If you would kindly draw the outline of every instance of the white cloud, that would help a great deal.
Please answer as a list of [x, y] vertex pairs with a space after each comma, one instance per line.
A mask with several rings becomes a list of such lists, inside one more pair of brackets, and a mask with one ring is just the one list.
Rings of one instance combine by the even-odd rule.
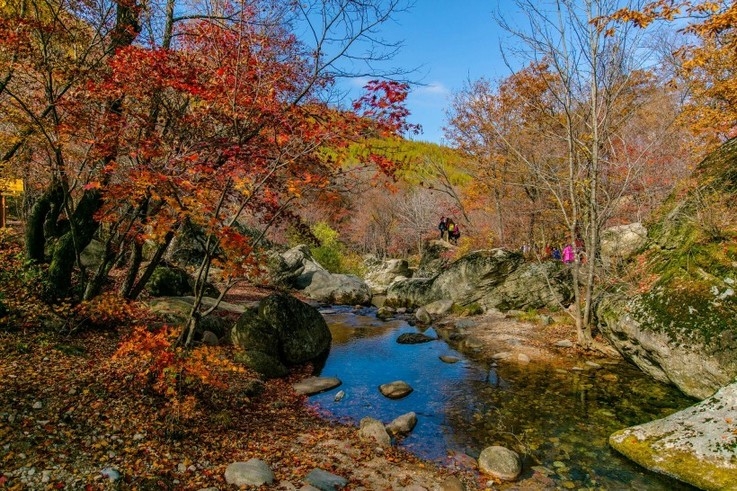
[[445, 85], [440, 82], [432, 82], [426, 85], [416, 87], [413, 92], [419, 96], [434, 96], [432, 97], [440, 96], [445, 97], [449, 96], [451, 92]]

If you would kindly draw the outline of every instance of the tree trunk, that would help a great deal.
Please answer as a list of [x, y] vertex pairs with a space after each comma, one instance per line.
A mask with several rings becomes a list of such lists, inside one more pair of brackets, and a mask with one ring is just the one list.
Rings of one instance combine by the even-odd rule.
[[93, 190], [85, 192], [70, 221], [71, 229], [59, 238], [54, 248], [48, 274], [50, 293], [58, 298], [66, 297], [69, 293], [72, 282], [72, 273], [74, 265], [78, 262], [79, 255], [92, 240], [99, 226], [94, 217], [102, 202], [101, 196], [99, 192]]
[[134, 241], [132, 247], [132, 252], [131, 261], [124, 281], [120, 289], [120, 294], [125, 298], [131, 298], [131, 293], [143, 259], [143, 244], [136, 241]]
[[170, 244], [175, 234], [175, 231], [168, 231], [164, 239], [164, 243], [159, 245], [155, 253], [141, 277], [135, 285], [131, 288], [129, 293], [124, 297], [133, 301], [141, 294], [146, 284], [152, 275], [155, 269], [160, 263]]

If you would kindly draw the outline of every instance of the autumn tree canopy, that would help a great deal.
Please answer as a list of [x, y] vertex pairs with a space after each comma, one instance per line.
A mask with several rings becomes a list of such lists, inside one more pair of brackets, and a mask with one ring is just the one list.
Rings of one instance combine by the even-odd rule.
[[[385, 43], [369, 52], [358, 51], [376, 43], [376, 28], [403, 7], [400, 1], [273, 2], [260, 0], [179, 5], [173, 0], [163, 3], [126, 1], [90, 4], [75, 1], [37, 2], [23, 0], [5, 3], [0, 31], [2, 66], [0, 98], [2, 109], [2, 173], [26, 179], [35, 202], [27, 220], [27, 258], [40, 263], [48, 262], [48, 291], [55, 297], [73, 293], [90, 298], [98, 294], [113, 265], [127, 257], [128, 275], [122, 286], [123, 296], [136, 297], [176, 234], [183, 229], [198, 230], [209, 259], [200, 270], [202, 282], [211, 266], [227, 263], [228, 281], [257, 273], [258, 235], [244, 233], [247, 227], [262, 231], [276, 220], [296, 218], [289, 206], [307, 191], [326, 189], [340, 168], [333, 150], [377, 136], [388, 137], [413, 129], [405, 123], [407, 85], [386, 80], [369, 83], [366, 95], [347, 108], [329, 104], [337, 76], [365, 74], [365, 66], [355, 66], [392, 53], [392, 45]], [[95, 271], [83, 266], [79, 255], [95, 235], [105, 243], [105, 258]], [[369, 151], [370, 158], [386, 172], [392, 172], [392, 161]], [[141, 271], [144, 243], [155, 248], [148, 269]]]

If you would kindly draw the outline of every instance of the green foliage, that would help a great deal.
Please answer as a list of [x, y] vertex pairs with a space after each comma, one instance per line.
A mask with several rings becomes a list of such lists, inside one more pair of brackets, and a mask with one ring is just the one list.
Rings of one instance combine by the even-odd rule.
[[535, 309], [528, 309], [518, 315], [518, 320], [526, 322], [536, 322], [539, 317], [539, 312]]
[[472, 316], [480, 315], [484, 313], [483, 307], [476, 302], [466, 305], [453, 304], [451, 311], [452, 314], [465, 317]]
[[[463, 157], [455, 150], [449, 147], [427, 142], [399, 139], [379, 139], [370, 141], [368, 145], [364, 144], [355, 144], [348, 148], [345, 166], [351, 168], [364, 164], [367, 160], [370, 152], [387, 158], [398, 164], [398, 168], [395, 174], [397, 178], [414, 185], [420, 185], [437, 177], [439, 167], [454, 185], [463, 185], [471, 182], [471, 177], [463, 170]], [[334, 157], [332, 150], [325, 150], [326, 157]]]
[[326, 222], [318, 222], [310, 229], [319, 242], [321, 246], [332, 247], [340, 246], [339, 239], [339, 233], [331, 228]]
[[318, 240], [321, 245], [311, 248], [311, 252], [316, 261], [332, 273], [352, 274], [360, 276], [364, 273], [363, 259], [360, 256], [347, 250], [344, 245], [339, 239], [339, 233], [324, 222], [319, 222], [313, 226], [311, 230], [313, 234]]
[[700, 164], [692, 182], [670, 198], [656, 216], [657, 221], [649, 227], [653, 247], [638, 257], [636, 288], [641, 295], [636, 314], [643, 327], [665, 332], [673, 341], [679, 343], [704, 342], [717, 348], [727, 348], [727, 339], [734, 339], [737, 334], [737, 283], [734, 266], [737, 262], [737, 215], [733, 212], [737, 201], [737, 187], [735, 183], [735, 171], [737, 160], [737, 141], [732, 141], [713, 153]]

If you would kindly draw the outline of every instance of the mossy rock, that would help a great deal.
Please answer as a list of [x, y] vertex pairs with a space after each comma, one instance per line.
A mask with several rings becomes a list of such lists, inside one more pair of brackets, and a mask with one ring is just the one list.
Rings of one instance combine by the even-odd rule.
[[[146, 289], [153, 297], [169, 296], [180, 297], [194, 294], [194, 278], [185, 270], [175, 266], [163, 265], [157, 267], [146, 285]], [[204, 295], [210, 297], [219, 297], [219, 291], [212, 285], [208, 283], [205, 287]]]
[[332, 339], [330, 331], [324, 319], [318, 310], [293, 296], [285, 294], [275, 294], [267, 297], [259, 303], [259, 316], [266, 320], [271, 327], [277, 332], [280, 343], [280, 352], [284, 362], [291, 365], [305, 363], [321, 356], [329, 350]]
[[279, 355], [279, 339], [278, 334], [275, 330], [264, 318], [260, 316], [257, 309], [248, 309], [241, 315], [231, 331], [231, 339], [234, 345], [248, 351], [258, 351], [276, 357]]
[[265, 377], [272, 378], [286, 375], [287, 367], [304, 363], [309, 361], [320, 362], [329, 350], [332, 339], [329, 328], [321, 314], [314, 308], [288, 294], [274, 294], [262, 300], [257, 309], [247, 309], [242, 313], [231, 332], [231, 339], [235, 346], [242, 349], [239, 360]]
[[665, 474], [705, 490], [737, 491], [737, 462], [735, 458], [737, 440], [733, 418], [737, 408], [737, 384], [731, 384], [700, 403], [664, 418], [618, 431], [610, 436], [609, 443], [616, 450], [649, 470]]
[[269, 354], [254, 350], [236, 352], [234, 356], [235, 360], [253, 370], [265, 378], [280, 378], [286, 376], [289, 372], [286, 366], [280, 362], [278, 358]]
[[737, 278], [737, 197], [737, 140], [731, 140], [715, 151], [700, 163], [690, 180], [672, 194], [648, 224], [649, 240], [642, 253], [634, 257], [630, 267], [637, 275], [634, 285], [621, 285], [617, 299], [610, 295], [598, 304], [597, 315], [601, 330], [623, 355], [657, 378], [674, 383], [686, 393], [703, 399], [737, 376]]
[[146, 286], [147, 291], [153, 296], [159, 297], [164, 296], [179, 296], [192, 295], [193, 291], [190, 285], [190, 278], [188, 273], [182, 269], [166, 266], [158, 266], [154, 271]]

